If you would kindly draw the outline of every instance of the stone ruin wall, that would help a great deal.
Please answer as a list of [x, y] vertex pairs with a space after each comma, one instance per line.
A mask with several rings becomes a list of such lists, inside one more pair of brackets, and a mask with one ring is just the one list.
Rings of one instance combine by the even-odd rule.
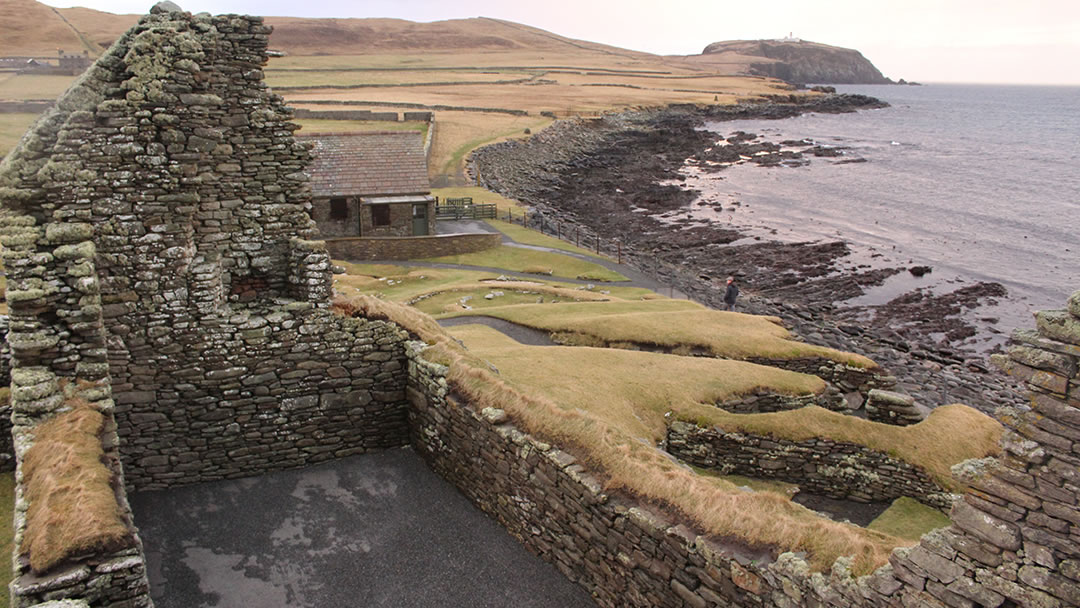
[[1031, 411], [1005, 413], [1009, 428], [1002, 441], [1002, 456], [961, 463], [953, 472], [971, 487], [950, 510], [952, 526], [929, 533], [916, 546], [894, 550], [888, 564], [869, 575], [852, 578], [847, 560], [839, 559], [829, 573], [811, 573], [806, 561], [791, 552], [774, 557], [701, 535], [650, 506], [603, 489], [601, 482], [570, 455], [515, 427], [500, 409], [477, 410], [450, 394], [443, 367], [422, 360], [419, 344], [410, 350], [410, 417], [414, 446], [434, 468], [532, 550], [557, 566], [567, 577], [589, 590], [600, 606], [708, 607], [794, 607], [1061, 608], [1080, 605], [1080, 350], [1080, 294], [1075, 293], [1068, 312], [1039, 313], [1039, 332], [1018, 332], [1020, 345], [998, 363], [1025, 381], [1031, 390]]
[[809, 492], [834, 498], [866, 502], [891, 501], [907, 495], [937, 509], [948, 509], [952, 503], [951, 495], [920, 468], [863, 446], [820, 438], [792, 441], [740, 432], [728, 432], [718, 428], [702, 428], [686, 422], [674, 421], [668, 425], [665, 447], [666, 451], [685, 463], [725, 474], [734, 474], [767, 479], [776, 479], [797, 485]]
[[[403, 331], [383, 321], [344, 318], [330, 310], [331, 262], [308, 214], [310, 195], [303, 172], [311, 158], [307, 146], [295, 142], [291, 111], [262, 82], [269, 28], [258, 17], [191, 15], [160, 5], [128, 32], [47, 112], [0, 167], [0, 236], [8, 279], [15, 446], [19, 455], [32, 443], [34, 426], [65, 410], [70, 397], [84, 398], [109, 417], [113, 431], [100, 439], [115, 455], [118, 501], [126, 508], [125, 490], [153, 488], [260, 473], [408, 443]], [[54, 572], [36, 573], [20, 558], [12, 591], [17, 607], [51, 599], [80, 598], [92, 605], [150, 605], [140, 546], [132, 554], [87, 556]], [[18, 539], [26, 519], [16, 520]]]
[[[261, 84], [268, 30], [258, 18], [193, 16], [158, 8], [112, 48], [57, 105], [0, 169], [0, 196], [10, 213], [0, 225], [9, 285], [15, 452], [28, 447], [34, 426], [63, 409], [66, 392], [75, 392], [115, 419], [103, 440], [124, 506], [124, 487], [149, 488], [264, 472], [410, 441], [429, 463], [529, 547], [591, 592], [602, 606], [793, 606], [1062, 607], [1080, 604], [1080, 380], [1080, 295], [1074, 296], [1069, 311], [1040, 316], [1038, 333], [1024, 333], [1004, 365], [1030, 384], [1033, 410], [1010, 413], [1003, 457], [967, 463], [957, 470], [972, 487], [952, 510], [953, 525], [893, 554], [889, 564], [868, 577], [852, 578], [843, 559], [828, 573], [811, 574], [803, 559], [721, 544], [628, 497], [605, 492], [598, 480], [570, 455], [515, 428], [499, 410], [478, 411], [448, 395], [444, 369], [421, 359], [421, 344], [406, 345], [404, 332], [385, 322], [337, 317], [329, 310], [330, 262], [305, 212], [308, 196], [300, 174], [309, 152], [293, 142], [289, 110]], [[142, 553], [137, 545], [120, 555], [87, 555], [60, 571], [37, 576], [19, 561], [13, 591], [16, 606], [70, 598], [85, 606], [149, 606]]]

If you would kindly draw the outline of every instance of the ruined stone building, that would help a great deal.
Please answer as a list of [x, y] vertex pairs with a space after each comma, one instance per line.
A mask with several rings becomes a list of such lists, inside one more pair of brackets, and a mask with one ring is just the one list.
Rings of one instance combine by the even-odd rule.
[[193, 15], [161, 4], [116, 42], [39, 121], [0, 166], [0, 242], [9, 286], [13, 450], [18, 464], [13, 605], [150, 606], [145, 561], [126, 500], [127, 491], [253, 475], [392, 446], [412, 445], [433, 467], [527, 546], [592, 593], [600, 606], [763, 606], [1055, 608], [1080, 605], [1080, 294], [1064, 310], [1045, 314], [1004, 363], [1031, 386], [1033, 411], [1013, 413], [1002, 456], [962, 467], [972, 488], [952, 510], [953, 525], [893, 554], [888, 566], [854, 579], [841, 559], [829, 573], [812, 573], [802, 557], [788, 552], [751, 562], [738, 549], [738, 539], [705, 538], [664, 510], [607, 488], [569, 454], [515, 426], [498, 408], [478, 409], [453, 391], [444, 367], [419, 357], [424, 347], [391, 322], [339, 314], [331, 309], [331, 261], [309, 214], [311, 151], [295, 138], [291, 112], [262, 82], [270, 29], [258, 17]]

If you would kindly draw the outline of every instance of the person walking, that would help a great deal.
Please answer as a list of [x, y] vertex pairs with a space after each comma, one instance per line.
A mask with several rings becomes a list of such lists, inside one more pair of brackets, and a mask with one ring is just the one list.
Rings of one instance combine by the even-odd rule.
[[739, 293], [739, 287], [735, 284], [733, 276], [728, 276], [726, 280], [726, 288], [723, 300], [728, 311], [734, 311], [735, 303]]

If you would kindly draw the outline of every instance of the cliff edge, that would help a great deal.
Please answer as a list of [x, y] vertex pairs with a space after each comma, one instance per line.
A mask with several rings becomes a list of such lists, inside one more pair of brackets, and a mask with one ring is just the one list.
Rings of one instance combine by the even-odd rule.
[[838, 47], [796, 39], [776, 40], [746, 40], [715, 42], [703, 49], [702, 55], [716, 55], [724, 53], [750, 58], [749, 73], [773, 77], [794, 83], [843, 84], [892, 84], [891, 80], [883, 76], [879, 70], [857, 50]]

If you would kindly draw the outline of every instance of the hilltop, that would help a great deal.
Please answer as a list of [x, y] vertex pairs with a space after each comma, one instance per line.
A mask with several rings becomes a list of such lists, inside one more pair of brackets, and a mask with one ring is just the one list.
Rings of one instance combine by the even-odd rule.
[[881, 72], [857, 50], [827, 45], [819, 43], [790, 38], [778, 40], [741, 40], [717, 42], [708, 45], [697, 59], [703, 64], [709, 64], [717, 61], [748, 66], [748, 72], [796, 83], [849, 84], [892, 84], [891, 80], [883, 76]]

